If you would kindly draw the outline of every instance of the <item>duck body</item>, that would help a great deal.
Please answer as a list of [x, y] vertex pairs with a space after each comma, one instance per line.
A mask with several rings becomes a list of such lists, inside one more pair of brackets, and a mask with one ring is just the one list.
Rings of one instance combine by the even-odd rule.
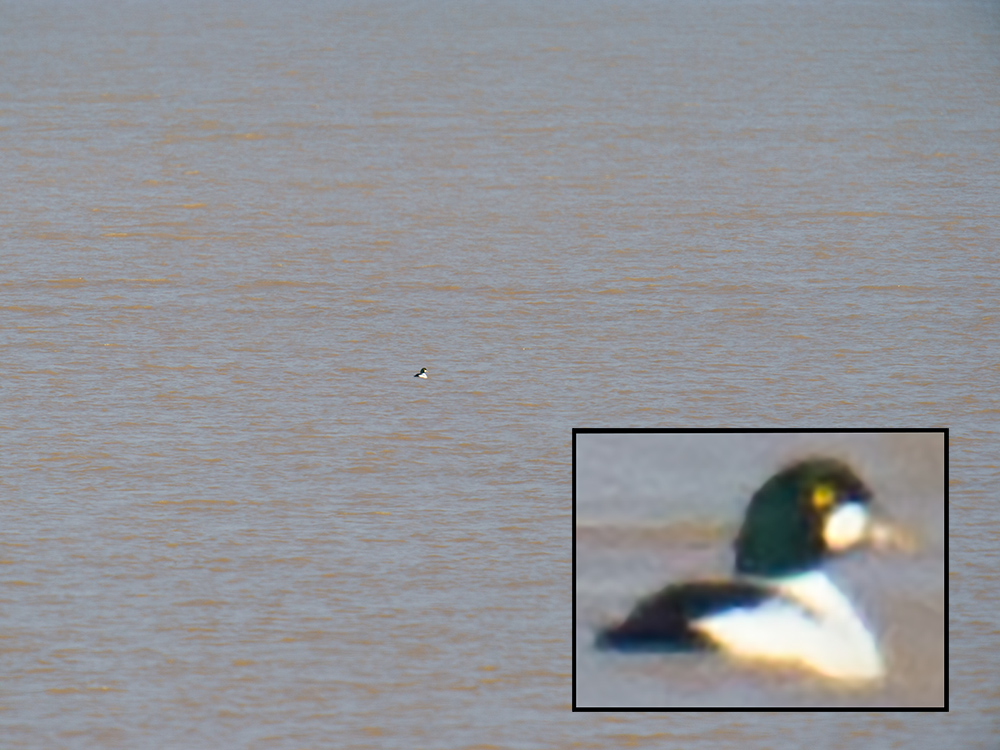
[[884, 664], [875, 639], [848, 598], [822, 570], [824, 560], [863, 544], [873, 527], [868, 511], [873, 493], [844, 464], [828, 459], [812, 459], [794, 464], [774, 476], [753, 495], [735, 544], [736, 572], [734, 579], [673, 584], [641, 600], [620, 624], [601, 630], [596, 641], [597, 648], [625, 651], [719, 650], [737, 658], [795, 665], [834, 680], [873, 680], [884, 676]]
[[428, 377], [426, 368], [421, 368], [421, 369], [418, 373], [413, 376], [417, 378], [427, 379]]

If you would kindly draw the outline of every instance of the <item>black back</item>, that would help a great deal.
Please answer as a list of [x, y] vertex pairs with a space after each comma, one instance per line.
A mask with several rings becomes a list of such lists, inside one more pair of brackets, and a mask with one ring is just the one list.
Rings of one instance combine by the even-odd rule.
[[600, 631], [596, 643], [598, 648], [622, 650], [663, 650], [670, 651], [700, 649], [713, 647], [711, 641], [692, 627], [693, 621], [730, 609], [753, 607], [774, 596], [773, 592], [762, 586], [742, 581], [697, 582], [672, 585], [640, 601], [622, 624]]

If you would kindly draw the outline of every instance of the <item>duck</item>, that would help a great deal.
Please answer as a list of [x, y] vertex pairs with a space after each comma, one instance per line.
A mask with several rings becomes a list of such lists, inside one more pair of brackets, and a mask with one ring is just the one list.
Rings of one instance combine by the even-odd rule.
[[427, 372], [427, 368], [421, 368], [419, 372], [413, 376], [416, 377], [426, 379], [428, 378]]
[[847, 595], [834, 582], [823, 568], [827, 560], [863, 547], [889, 548], [901, 535], [891, 524], [872, 515], [873, 492], [845, 462], [821, 456], [795, 461], [777, 472], [752, 495], [735, 542], [735, 576], [730, 579], [674, 583], [640, 600], [622, 622], [598, 630], [595, 644], [598, 649], [630, 652], [721, 651], [741, 662], [790, 666], [833, 681], [867, 683], [885, 678], [886, 664], [877, 639]]

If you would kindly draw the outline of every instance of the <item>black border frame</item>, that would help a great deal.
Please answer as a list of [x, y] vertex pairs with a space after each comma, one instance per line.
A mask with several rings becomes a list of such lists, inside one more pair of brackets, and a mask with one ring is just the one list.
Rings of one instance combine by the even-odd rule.
[[944, 598], [944, 647], [945, 651], [944, 706], [935, 708], [896, 706], [822, 707], [799, 707], [784, 709], [791, 711], [869, 712], [880, 709], [896, 711], [929, 712], [950, 712], [949, 653], [950, 632], [948, 627], [949, 611], [949, 520], [950, 428], [859, 428], [855, 429], [835, 428], [821, 429], [799, 428], [572, 428], [572, 532], [573, 538], [572, 561], [572, 600], [573, 606], [571, 622], [572, 674], [572, 712], [682, 712], [781, 711], [779, 707], [689, 707], [581, 707], [577, 706], [577, 483], [577, 434], [584, 434], [785, 434], [792, 433], [811, 434], [834, 433], [939, 433], [944, 435], [944, 475], [943, 479], [944, 515]]

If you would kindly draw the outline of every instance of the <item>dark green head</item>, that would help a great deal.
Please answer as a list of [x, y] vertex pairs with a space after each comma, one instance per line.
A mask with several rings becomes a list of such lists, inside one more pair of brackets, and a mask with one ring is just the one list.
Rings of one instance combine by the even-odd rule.
[[753, 495], [735, 543], [737, 571], [743, 575], [782, 576], [808, 571], [818, 566], [827, 555], [848, 549], [863, 538], [868, 523], [867, 512], [873, 493], [844, 463], [831, 459], [808, 459], [789, 466], [771, 478]]

